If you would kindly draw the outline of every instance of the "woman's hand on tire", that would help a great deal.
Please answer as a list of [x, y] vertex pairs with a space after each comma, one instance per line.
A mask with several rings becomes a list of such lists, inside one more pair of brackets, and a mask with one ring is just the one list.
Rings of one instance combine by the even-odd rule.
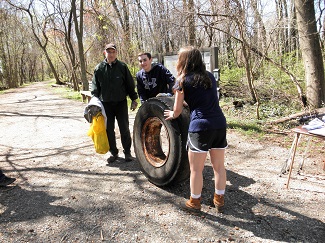
[[164, 110], [164, 114], [165, 120], [170, 120], [174, 119], [174, 111], [168, 110]]

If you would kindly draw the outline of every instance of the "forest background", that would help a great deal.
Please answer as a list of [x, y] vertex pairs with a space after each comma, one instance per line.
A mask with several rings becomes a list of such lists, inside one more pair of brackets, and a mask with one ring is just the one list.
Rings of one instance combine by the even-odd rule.
[[[246, 129], [250, 123], [254, 126], [302, 111], [310, 115], [317, 109], [325, 107], [325, 88], [323, 56], [325, 40], [324, 1], [302, 0], [287, 1], [283, 0], [154, 0], [114, 0], [104, 1], [96, 0], [72, 1], [54, 0], [0, 0], [0, 86], [2, 90], [18, 87], [28, 83], [42, 81], [51, 78], [58, 84], [69, 84], [72, 91], [89, 90], [89, 85], [95, 65], [103, 60], [103, 46], [111, 41], [118, 45], [118, 58], [127, 63], [133, 75], [138, 71], [137, 53], [142, 50], [155, 54], [162, 53], [177, 52], [181, 46], [192, 45], [200, 48], [207, 47], [218, 47], [219, 51], [218, 55], [220, 72], [221, 102], [224, 110], [234, 118], [237, 124], [245, 121]], [[238, 107], [245, 105], [245, 109], [235, 109], [234, 104]]]

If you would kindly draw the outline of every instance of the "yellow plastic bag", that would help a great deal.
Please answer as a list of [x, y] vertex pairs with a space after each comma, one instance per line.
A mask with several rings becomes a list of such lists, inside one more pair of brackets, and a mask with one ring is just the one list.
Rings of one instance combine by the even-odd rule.
[[96, 152], [97, 153], [102, 154], [106, 154], [109, 150], [109, 146], [108, 139], [106, 131], [105, 121], [104, 117], [100, 111], [96, 116], [93, 117], [91, 125], [88, 131], [87, 135], [92, 138]]

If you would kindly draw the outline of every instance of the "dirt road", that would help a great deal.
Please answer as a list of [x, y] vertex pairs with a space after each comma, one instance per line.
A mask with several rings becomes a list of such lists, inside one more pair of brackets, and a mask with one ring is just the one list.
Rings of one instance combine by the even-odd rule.
[[[189, 181], [167, 188], [159, 188], [148, 182], [139, 169], [137, 162], [125, 163], [122, 159], [107, 166], [106, 159], [109, 155], [95, 154], [92, 142], [86, 135], [89, 125], [83, 117], [84, 104], [80, 102], [61, 98], [48, 83], [37, 83], [32, 85], [10, 91], [0, 95], [0, 167], [10, 176], [17, 178], [14, 186], [0, 189], [0, 242], [230, 242], [325, 242], [325, 177], [320, 160], [310, 158], [305, 162], [304, 169], [299, 176], [294, 170], [289, 190], [285, 190], [286, 176], [278, 177], [289, 150], [268, 142], [267, 136], [264, 143], [243, 137], [230, 129], [228, 136], [229, 148], [226, 155], [227, 165], [227, 175], [226, 208], [224, 214], [217, 214], [210, 204], [214, 188], [212, 168], [207, 160], [204, 176], [203, 203], [203, 212], [199, 217], [179, 210], [178, 202], [189, 196]], [[135, 113], [130, 113], [131, 130]]]

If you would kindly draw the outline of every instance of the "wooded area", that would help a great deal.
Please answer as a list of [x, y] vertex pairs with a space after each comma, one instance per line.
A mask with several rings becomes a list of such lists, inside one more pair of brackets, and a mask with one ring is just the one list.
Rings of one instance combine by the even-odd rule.
[[[251, 102], [257, 105], [257, 118], [259, 107], [265, 98], [262, 94], [280, 92], [287, 93], [287, 80], [295, 90], [295, 95], [303, 107], [316, 108], [325, 106], [325, 88], [323, 59], [324, 45], [324, 1], [300, 0], [276, 0], [272, 1], [256, 0], [168, 0], [136, 1], [124, 0], [111, 0], [107, 1], [89, 0], [80, 1], [76, 0], [67, 1], [59, 0], [5, 0], [0, 2], [0, 88], [4, 89], [17, 87], [25, 83], [34, 82], [54, 77], [57, 84], [68, 82], [73, 84], [73, 90], [88, 90], [94, 67], [103, 59], [102, 51], [105, 43], [112, 42], [117, 44], [119, 53], [118, 58], [127, 63], [134, 75], [139, 68], [137, 62], [137, 53], [141, 50], [157, 53], [176, 52], [184, 45], [193, 45], [199, 47], [208, 47], [217, 46], [219, 50], [219, 66], [222, 73], [228, 70], [243, 70], [241, 78], [230, 81], [247, 86]], [[264, 83], [269, 85], [265, 91]]]

